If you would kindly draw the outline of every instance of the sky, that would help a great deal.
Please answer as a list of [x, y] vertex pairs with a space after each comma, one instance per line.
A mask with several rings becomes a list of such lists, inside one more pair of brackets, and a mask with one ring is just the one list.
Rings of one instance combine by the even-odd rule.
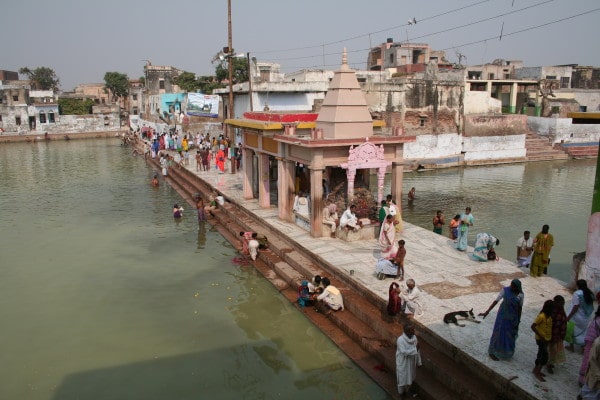
[[[449, 61], [469, 65], [478, 65], [498, 59], [522, 60], [526, 66], [574, 64], [600, 66], [600, 23], [600, 0], [424, 0], [418, 1], [394, 0], [231, 0], [232, 37], [234, 52], [249, 54], [260, 62], [279, 62], [282, 72], [292, 72], [304, 69], [338, 69], [343, 49], [347, 49], [350, 68], [365, 69], [368, 49], [388, 40], [427, 43], [435, 50], [444, 50]], [[214, 75], [215, 65], [210, 61], [228, 42], [228, 0], [180, 0], [176, 2], [152, 0], [21, 0], [4, 3], [0, 16], [0, 70], [17, 71], [21, 68], [50, 67], [57, 73], [62, 91], [71, 91], [79, 83], [103, 83], [105, 72], [120, 72], [133, 79], [143, 76], [146, 59], [154, 65], [171, 66], [200, 75]], [[417, 24], [408, 24], [414, 18]]]

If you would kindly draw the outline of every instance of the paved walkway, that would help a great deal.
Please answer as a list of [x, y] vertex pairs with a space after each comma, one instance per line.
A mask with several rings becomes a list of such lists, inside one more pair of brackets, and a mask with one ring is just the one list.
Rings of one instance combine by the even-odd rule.
[[[527, 269], [520, 270], [512, 261], [480, 262], [470, 259], [471, 247], [467, 253], [457, 251], [452, 240], [404, 221], [404, 232], [395, 240], [405, 239], [407, 253], [405, 264], [406, 278], [413, 278], [424, 292], [421, 301], [425, 314], [417, 318], [419, 322], [474, 358], [508, 379], [516, 377], [512, 382], [540, 399], [575, 399], [578, 392], [577, 377], [582, 355], [567, 351], [567, 362], [555, 368], [554, 375], [547, 374], [546, 383], [538, 382], [532, 374], [537, 351], [534, 335], [530, 327], [545, 301], [559, 294], [565, 297], [567, 311], [573, 294], [566, 290], [563, 283], [549, 277], [535, 278], [529, 277]], [[256, 199], [248, 200], [243, 199], [241, 174], [217, 173], [213, 166], [209, 172], [196, 173], [195, 162], [187, 168], [218, 190], [271, 225], [342, 271], [355, 270], [350, 278], [356, 280], [387, 302], [389, 286], [393, 279], [378, 280], [375, 275], [375, 263], [379, 256], [379, 248], [376, 239], [354, 242], [348, 242], [331, 238], [312, 238], [309, 233], [298, 226], [278, 219], [276, 207], [261, 210]], [[473, 309], [475, 314], [486, 311], [503, 286], [507, 286], [514, 277], [521, 279], [525, 299], [515, 357], [510, 361], [493, 361], [488, 356], [487, 350], [497, 311], [498, 306], [479, 324], [467, 322], [465, 327], [444, 324], [443, 315], [452, 311]]]

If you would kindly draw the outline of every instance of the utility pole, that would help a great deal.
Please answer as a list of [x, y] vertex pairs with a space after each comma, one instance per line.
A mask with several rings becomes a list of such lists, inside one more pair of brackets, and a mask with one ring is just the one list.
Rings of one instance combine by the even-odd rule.
[[[232, 30], [231, 7], [231, 0], [228, 0], [228, 69], [229, 91], [229, 97], [228, 118], [231, 119], [234, 117], [234, 107], [233, 84], [233, 59]], [[235, 164], [232, 152], [234, 148], [233, 146], [235, 141], [235, 135], [230, 127], [226, 125], [226, 136], [228, 139], [229, 150], [228, 151], [228, 155], [230, 159], [231, 172], [233, 175], [236, 171]]]

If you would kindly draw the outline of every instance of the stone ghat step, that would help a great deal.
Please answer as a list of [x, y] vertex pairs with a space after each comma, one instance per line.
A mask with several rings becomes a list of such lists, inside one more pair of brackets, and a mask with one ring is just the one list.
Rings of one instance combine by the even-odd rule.
[[598, 150], [598, 146], [580, 146], [574, 147], [565, 147], [562, 149], [566, 150], [568, 155], [574, 158], [594, 158], [598, 157], [599, 152]]
[[542, 154], [538, 155], [536, 154], [532, 155], [528, 155], [527, 158], [528, 161], [542, 161], [561, 160], [565, 160], [569, 158], [568, 154], [563, 153], [561, 154]]
[[[323, 269], [321, 260], [313, 260], [298, 244], [288, 243], [284, 234], [265, 227], [265, 223], [244, 208], [229, 202], [216, 213], [216, 228], [232, 243], [240, 247], [239, 231], [251, 230], [266, 234], [269, 238], [270, 249], [260, 252], [255, 266], [282, 294], [295, 303], [298, 283], [303, 279], [319, 274], [331, 277], [333, 283], [340, 288], [345, 298], [346, 310], [326, 316], [308, 307], [301, 310], [311, 320], [393, 397], [397, 398], [395, 383], [395, 340], [401, 332], [399, 321], [386, 319], [384, 300], [374, 297], [370, 291], [361, 289], [333, 269]], [[423, 365], [416, 379], [421, 399], [465, 399], [528, 398], [526, 394], [509, 392], [516, 387], [504, 383], [502, 377], [459, 351], [449, 348], [448, 343], [414, 321], [417, 327], [423, 352]], [[169, 180], [175, 189], [191, 204], [193, 195], [199, 191], [205, 196], [213, 189], [198, 177], [182, 169], [173, 168]], [[375, 368], [383, 364], [387, 373]]]

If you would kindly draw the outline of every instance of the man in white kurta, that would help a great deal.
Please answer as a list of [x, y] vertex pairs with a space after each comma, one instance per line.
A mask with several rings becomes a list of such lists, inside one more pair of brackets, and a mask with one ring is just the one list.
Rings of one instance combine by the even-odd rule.
[[350, 228], [356, 231], [360, 229], [360, 225], [355, 213], [356, 205], [350, 205], [350, 207], [344, 211], [340, 219], [340, 228]]
[[402, 335], [398, 337], [397, 341], [396, 360], [396, 365], [397, 385], [399, 394], [402, 395], [410, 390], [410, 387], [415, 379], [417, 367], [421, 365], [421, 359], [419, 351], [417, 338], [415, 335], [415, 330], [411, 323], [404, 324], [404, 331]]

